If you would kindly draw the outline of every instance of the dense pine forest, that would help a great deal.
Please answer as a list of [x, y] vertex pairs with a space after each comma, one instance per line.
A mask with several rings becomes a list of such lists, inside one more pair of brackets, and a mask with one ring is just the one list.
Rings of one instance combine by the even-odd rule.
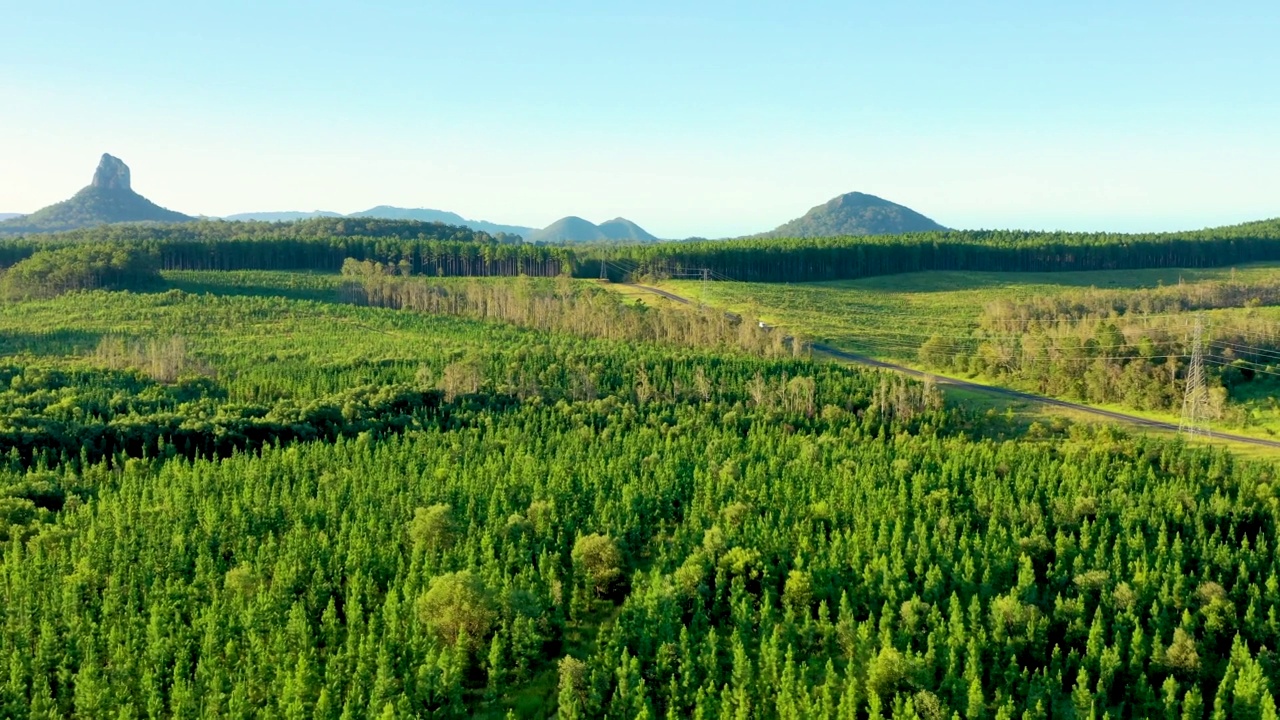
[[68, 244], [121, 242], [155, 253], [162, 268], [174, 270], [308, 270], [338, 272], [347, 258], [397, 266], [403, 273], [439, 276], [570, 276], [619, 280], [708, 270], [714, 275], [743, 281], [794, 282], [845, 279], [927, 270], [1015, 271], [1090, 270], [1166, 267], [1218, 267], [1251, 262], [1280, 260], [1280, 221], [1274, 220], [1197, 231], [1165, 234], [1041, 233], [1002, 231], [942, 231], [900, 235], [794, 239], [754, 238], [741, 240], [602, 245], [582, 247], [525, 243], [511, 235], [494, 236], [462, 227], [431, 223], [363, 218], [316, 218], [292, 223], [202, 221], [167, 225], [111, 225], [62, 233], [0, 239], [0, 265], [9, 266], [39, 250]]
[[622, 267], [656, 275], [708, 267], [714, 274], [741, 281], [798, 282], [845, 279], [929, 270], [1014, 271], [1094, 270], [1161, 267], [1210, 267], [1280, 259], [1280, 219], [1190, 232], [1159, 234], [1126, 234], [996, 231], [944, 231], [895, 235], [789, 239], [767, 238], [663, 244], [649, 247], [629, 246], [599, 252]]
[[749, 323], [727, 327], [725, 316], [621, 305], [577, 280], [425, 281], [353, 259], [345, 276], [171, 271], [145, 292], [95, 290], [13, 295], [0, 309], [0, 542], [0, 651], [8, 671], [0, 685], [0, 714], [12, 718], [101, 717], [1021, 718], [1274, 718], [1280, 628], [1274, 467], [1207, 450], [1076, 426], [1033, 437], [944, 401], [933, 387], [798, 357]]
[[168, 270], [314, 270], [337, 272], [348, 258], [394, 264], [405, 273], [458, 276], [512, 275], [553, 276], [570, 271], [573, 256], [568, 249], [520, 243], [518, 237], [503, 235], [494, 236], [464, 227], [415, 221], [324, 217], [288, 223], [204, 221], [174, 224], [132, 224], [108, 225], [60, 233], [0, 239], [0, 266], [12, 265], [39, 251], [85, 244], [123, 244], [155, 254], [161, 267]]

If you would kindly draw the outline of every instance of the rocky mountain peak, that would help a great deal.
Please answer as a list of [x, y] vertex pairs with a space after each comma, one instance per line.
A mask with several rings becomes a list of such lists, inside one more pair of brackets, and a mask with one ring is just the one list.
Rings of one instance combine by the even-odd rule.
[[130, 171], [127, 165], [121, 160], [109, 154], [103, 154], [92, 180], [91, 187], [131, 191]]

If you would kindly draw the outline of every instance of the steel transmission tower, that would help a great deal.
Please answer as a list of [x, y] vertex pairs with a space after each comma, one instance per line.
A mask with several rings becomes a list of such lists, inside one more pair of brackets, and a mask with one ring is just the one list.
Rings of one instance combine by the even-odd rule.
[[1183, 405], [1179, 430], [1181, 434], [1188, 438], [1202, 437], [1207, 439], [1212, 436], [1208, 425], [1209, 405], [1209, 395], [1205, 379], [1203, 338], [1204, 328], [1202, 316], [1197, 313], [1194, 326], [1191, 343], [1190, 362], [1187, 374]]

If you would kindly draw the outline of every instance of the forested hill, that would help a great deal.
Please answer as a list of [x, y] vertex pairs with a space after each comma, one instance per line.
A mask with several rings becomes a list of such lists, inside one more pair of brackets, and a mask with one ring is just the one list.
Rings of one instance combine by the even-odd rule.
[[350, 214], [349, 218], [375, 218], [395, 220], [413, 220], [427, 222], [435, 222], [466, 227], [496, 236], [502, 234], [528, 237], [537, 230], [530, 227], [495, 223], [484, 220], [471, 220], [453, 212], [424, 208], [404, 208], [382, 205], [364, 211]]
[[774, 230], [761, 235], [761, 237], [790, 238], [899, 234], [909, 232], [943, 231], [945, 227], [909, 208], [872, 195], [856, 192], [852, 192], [834, 198], [827, 202], [811, 209], [802, 217], [783, 224]]
[[242, 213], [221, 217], [226, 221], [290, 222], [320, 217], [344, 217], [339, 213], [318, 210], [309, 212], [301, 211], [275, 211]]
[[250, 221], [289, 222], [319, 217], [344, 218], [373, 218], [387, 220], [405, 220], [461, 226], [496, 236], [505, 234], [526, 237], [537, 231], [535, 228], [468, 219], [454, 212], [425, 208], [407, 208], [384, 205], [380, 205], [370, 209], [345, 215], [334, 212], [317, 210], [308, 212], [297, 211], [257, 212], [242, 213], [221, 217], [227, 221]]
[[621, 217], [600, 224], [597, 228], [610, 240], [644, 242], [655, 242], [659, 239], [634, 222]]
[[562, 219], [543, 229], [468, 219], [454, 212], [425, 208], [408, 208], [380, 205], [367, 210], [346, 215], [323, 211], [301, 212], [267, 212], [247, 213], [222, 217], [227, 221], [258, 221], [281, 222], [297, 221], [320, 217], [360, 219], [405, 220], [465, 227], [494, 236], [519, 236], [530, 242], [555, 243], [578, 243], [615, 241], [656, 242], [657, 238], [632, 221], [620, 217], [597, 225], [581, 218], [571, 216]]
[[32, 214], [0, 222], [0, 234], [17, 234], [61, 231], [107, 224], [144, 222], [155, 223], [170, 223], [190, 221], [191, 217], [159, 206], [132, 190], [130, 171], [123, 161], [104, 153], [90, 184], [69, 199], [39, 210]]
[[580, 244], [612, 241], [627, 242], [654, 242], [658, 239], [632, 221], [620, 217], [598, 225], [577, 216], [567, 216], [542, 229], [525, 236], [531, 242]]

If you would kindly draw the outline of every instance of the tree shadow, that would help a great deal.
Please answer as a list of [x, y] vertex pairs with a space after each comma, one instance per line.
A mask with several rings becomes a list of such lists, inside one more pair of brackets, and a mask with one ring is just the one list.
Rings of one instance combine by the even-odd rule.
[[25, 354], [39, 356], [68, 356], [83, 355], [97, 348], [103, 336], [102, 333], [70, 329], [59, 329], [47, 332], [29, 332], [25, 331], [13, 332], [0, 332], [0, 355], [12, 355]]
[[196, 278], [166, 278], [166, 290], [179, 290], [186, 293], [198, 295], [210, 294], [218, 296], [277, 297], [296, 300], [307, 300], [320, 302], [337, 303], [341, 301], [340, 290], [332, 288], [292, 288], [266, 284], [236, 284], [211, 282]]

